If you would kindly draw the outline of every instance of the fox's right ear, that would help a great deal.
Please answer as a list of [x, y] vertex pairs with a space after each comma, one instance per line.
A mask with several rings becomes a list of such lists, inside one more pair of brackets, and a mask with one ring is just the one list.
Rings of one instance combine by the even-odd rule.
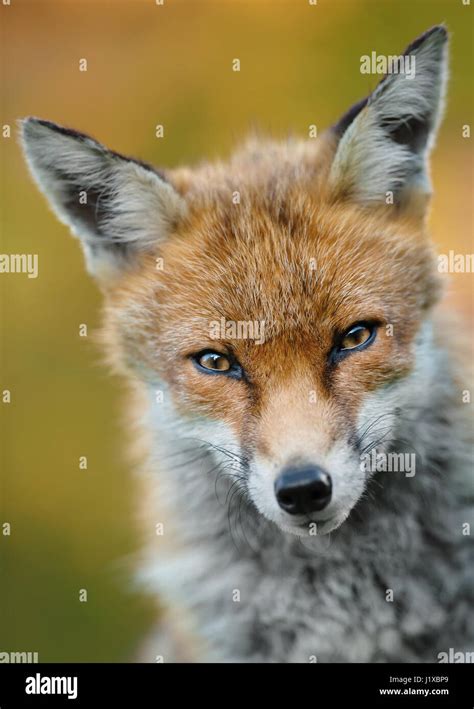
[[335, 195], [367, 205], [386, 202], [389, 195], [394, 198], [392, 202], [402, 208], [409, 204], [423, 214], [430, 191], [428, 156], [435, 139], [442, 112], [447, 75], [447, 32], [444, 26], [435, 26], [413, 42], [405, 51], [398, 66], [399, 71], [386, 75], [370, 96], [347, 112], [333, 129], [338, 144], [329, 175], [329, 184]]
[[32, 175], [58, 217], [82, 242], [89, 271], [100, 280], [108, 279], [130, 262], [137, 253], [150, 249], [172, 229], [185, 213], [185, 203], [165, 177], [149, 166], [109, 150], [88, 136], [36, 118], [21, 120], [21, 135], [24, 152]]

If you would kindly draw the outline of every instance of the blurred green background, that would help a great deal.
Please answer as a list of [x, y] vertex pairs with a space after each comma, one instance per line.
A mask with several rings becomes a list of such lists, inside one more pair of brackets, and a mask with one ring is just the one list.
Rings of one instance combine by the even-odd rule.
[[[166, 0], [162, 6], [151, 0], [11, 0], [11, 6], [1, 6], [3, 89], [1, 123], [11, 125], [14, 136], [1, 139], [1, 253], [39, 253], [39, 277], [35, 280], [22, 275], [2, 275], [1, 389], [12, 391], [12, 403], [2, 405], [0, 521], [12, 524], [11, 536], [0, 535], [0, 651], [37, 651], [41, 661], [113, 661], [130, 659], [153, 616], [152, 602], [133, 590], [129, 579], [139, 541], [134, 516], [136, 494], [123, 451], [121, 428], [122, 383], [109, 375], [91, 338], [79, 338], [79, 324], [86, 323], [90, 333], [99, 323], [100, 295], [84, 271], [79, 245], [54, 218], [28, 176], [16, 139], [15, 120], [31, 113], [88, 132], [115, 149], [166, 167], [223, 155], [254, 126], [283, 138], [290, 132], [306, 136], [310, 123], [322, 130], [376, 85], [377, 77], [359, 74], [360, 56], [375, 51], [385, 54], [397, 54], [415, 37], [433, 24], [445, 21], [452, 33], [452, 59], [448, 109], [432, 162], [436, 196], [431, 218], [434, 237], [441, 251], [472, 252], [472, 141], [462, 137], [462, 125], [472, 124], [472, 7], [459, 0], [319, 0], [314, 7], [306, 0], [201, 1]], [[472, 276], [457, 273], [449, 284], [448, 297], [470, 326], [473, 322]], [[164, 124], [164, 139], [155, 138], [155, 125]], [[232, 59], [241, 59], [241, 73], [232, 72]], [[88, 589], [88, 603], [79, 602], [79, 589]], [[79, 59], [87, 58], [88, 72], [79, 72]], [[88, 457], [88, 470], [78, 468], [81, 455]]]

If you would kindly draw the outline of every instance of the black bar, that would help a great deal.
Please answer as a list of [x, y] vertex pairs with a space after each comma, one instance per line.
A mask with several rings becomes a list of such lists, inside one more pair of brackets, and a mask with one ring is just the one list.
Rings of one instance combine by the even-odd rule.
[[[90, 706], [109, 707], [157, 707], [187, 701], [190, 706], [200, 706], [205, 702], [222, 704], [242, 697], [243, 709], [251, 703], [264, 702], [266, 709], [272, 697], [290, 702], [291, 709], [308, 704], [313, 707], [370, 706], [393, 707], [451, 707], [471, 709], [474, 705], [473, 669], [471, 664], [352, 664], [250, 665], [108, 664], [39, 664], [0, 664], [0, 709], [16, 709], [20, 707]], [[47, 692], [52, 689], [64, 690], [64, 694], [26, 693], [27, 688]]]

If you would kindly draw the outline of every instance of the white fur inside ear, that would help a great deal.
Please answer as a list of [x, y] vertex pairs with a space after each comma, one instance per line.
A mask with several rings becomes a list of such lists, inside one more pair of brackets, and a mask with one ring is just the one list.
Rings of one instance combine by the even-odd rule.
[[91, 138], [37, 119], [29, 119], [22, 122], [22, 142], [29, 169], [39, 188], [46, 197], [56, 215], [82, 242], [89, 270], [94, 274], [112, 267], [121, 267], [137, 251], [147, 250], [164, 238], [184, 215], [186, 210], [185, 202], [170, 184], [150, 168], [108, 150]]
[[367, 106], [349, 127], [342, 139], [331, 169], [330, 182], [336, 187], [338, 192], [351, 196], [355, 201], [366, 203], [382, 201], [388, 191], [398, 193], [405, 181], [407, 175], [416, 168], [416, 157], [404, 146], [394, 144], [377, 122], [377, 116]]
[[[399, 73], [386, 76], [371, 96], [365, 106], [349, 126], [340, 140], [329, 176], [330, 183], [338, 193], [349, 196], [358, 202], [367, 203], [385, 201], [387, 192], [392, 192], [400, 202], [406, 190], [416, 189], [428, 194], [430, 190], [430, 184], [427, 157], [434, 142], [442, 113], [447, 76], [446, 35], [444, 28], [435, 28], [409, 55], [415, 60], [415, 76]], [[395, 139], [396, 132], [405, 130], [405, 136]]]
[[139, 164], [118, 159], [108, 178], [107, 190], [109, 190], [111, 207], [101, 224], [102, 229], [116, 243], [133, 244], [142, 250], [154, 245], [166, 236], [173, 227], [184, 215], [186, 210], [184, 201], [171, 185], [153, 172], [142, 168]]

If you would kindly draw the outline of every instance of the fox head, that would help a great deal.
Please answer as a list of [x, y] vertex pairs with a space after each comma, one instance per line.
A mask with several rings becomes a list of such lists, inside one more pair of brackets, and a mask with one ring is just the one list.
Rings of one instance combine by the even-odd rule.
[[[340, 526], [365, 492], [372, 473], [361, 464], [361, 457], [373, 447], [386, 448], [396, 440], [405, 414], [423, 403], [433, 364], [429, 312], [439, 293], [434, 260], [425, 225], [430, 188], [427, 161], [439, 121], [445, 87], [447, 32], [438, 25], [410, 44], [404, 55], [416, 60], [414, 76], [399, 72], [386, 75], [371, 95], [348, 111], [333, 127], [315, 140], [280, 143], [252, 140], [225, 163], [205, 164], [194, 169], [159, 170], [111, 151], [88, 136], [33, 117], [22, 121], [22, 141], [30, 171], [57, 215], [82, 242], [89, 271], [95, 276], [105, 295], [105, 329], [109, 348], [124, 369], [148, 391], [155, 426], [175, 437], [198, 440], [228, 462], [228, 471], [257, 510], [284, 530], [299, 535], [306, 534], [309, 520], [322, 535]], [[163, 391], [164, 402], [156, 402], [155, 391]]]

